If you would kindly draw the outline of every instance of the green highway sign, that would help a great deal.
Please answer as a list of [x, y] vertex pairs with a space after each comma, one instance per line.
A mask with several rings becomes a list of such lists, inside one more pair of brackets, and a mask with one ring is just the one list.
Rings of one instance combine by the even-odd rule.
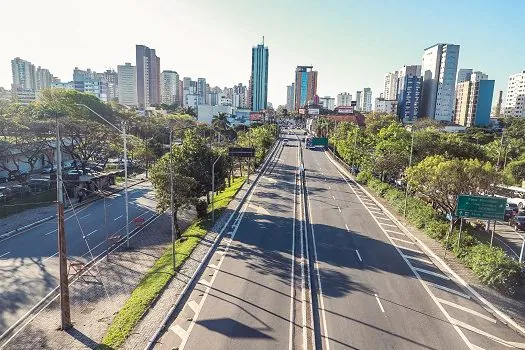
[[487, 196], [465, 195], [459, 195], [458, 197], [456, 215], [459, 217], [486, 219], [494, 219], [503, 220], [504, 218], [506, 203], [506, 198]]

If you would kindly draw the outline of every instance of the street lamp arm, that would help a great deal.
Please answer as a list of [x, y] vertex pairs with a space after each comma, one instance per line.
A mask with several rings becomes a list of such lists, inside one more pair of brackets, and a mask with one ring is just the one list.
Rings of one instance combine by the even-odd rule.
[[86, 108], [103, 120], [108, 124], [118, 131], [118, 132], [123, 133], [123, 130], [120, 129], [110, 122], [105, 118], [88, 106], [84, 104], [77, 104], [79, 103], [75, 104], [78, 106], [82, 106]]

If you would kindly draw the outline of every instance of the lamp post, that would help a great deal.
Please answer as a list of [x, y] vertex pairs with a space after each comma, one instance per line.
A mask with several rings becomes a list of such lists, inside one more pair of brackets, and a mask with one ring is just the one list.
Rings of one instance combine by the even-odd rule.
[[[408, 167], [410, 167], [412, 163], [413, 152], [414, 138], [414, 132], [413, 127], [410, 128], [411, 132], [411, 145], [410, 150], [409, 163]], [[406, 217], [407, 205], [408, 197], [409, 185], [408, 181], [404, 181], [406, 182], [405, 187], [405, 198], [404, 203], [403, 216]]]
[[125, 202], [126, 224], [126, 237], [127, 247], [130, 248], [130, 243], [129, 238], [130, 240], [129, 223], [129, 213], [128, 190], [128, 172], [127, 149], [127, 139], [125, 123], [122, 124], [122, 129], [120, 129], [110, 122], [105, 118], [85, 104], [75, 104], [78, 106], [82, 106], [84, 107], [103, 120], [108, 124], [121, 133], [123, 138], [124, 154], [124, 165], [125, 187]]
[[214, 206], [214, 202], [215, 184], [215, 178], [214, 173], [215, 169], [215, 165], [222, 155], [219, 155], [212, 165], [212, 195], [211, 199], [212, 211], [212, 224], [214, 224], [215, 220]]

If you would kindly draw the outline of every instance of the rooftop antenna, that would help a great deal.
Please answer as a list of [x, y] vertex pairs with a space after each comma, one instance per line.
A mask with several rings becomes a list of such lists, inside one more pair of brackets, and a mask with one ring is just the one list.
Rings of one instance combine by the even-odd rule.
[[262, 46], [264, 46], [264, 35], [262, 38]]

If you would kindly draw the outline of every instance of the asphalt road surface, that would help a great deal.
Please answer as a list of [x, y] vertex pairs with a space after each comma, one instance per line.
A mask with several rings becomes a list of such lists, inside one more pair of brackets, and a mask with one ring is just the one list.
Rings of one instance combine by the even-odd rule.
[[[56, 220], [51, 220], [18, 235], [0, 242], [0, 334], [4, 333], [7, 329], [58, 285], [57, 226]], [[67, 244], [67, 253], [69, 258], [85, 262], [90, 261], [92, 256], [96, 256], [104, 252], [107, 248], [106, 235], [125, 235], [125, 210], [124, 191], [108, 196], [105, 200], [99, 200], [79, 209], [74, 213], [70, 211], [65, 216], [65, 228]], [[140, 216], [147, 220], [155, 215], [155, 205], [151, 183], [141, 183], [129, 189], [129, 217], [131, 222], [133, 218]], [[130, 232], [136, 227], [130, 222]]]
[[491, 315], [449, 276], [438, 268], [416, 243], [358, 186], [343, 176], [323, 150], [304, 150], [305, 186], [298, 186], [297, 174], [300, 167], [299, 142], [292, 141], [278, 152], [274, 164], [269, 166], [239, 214], [204, 271], [197, 285], [176, 317], [170, 323], [156, 345], [157, 349], [386, 349], [490, 349], [525, 348], [525, 339]]

